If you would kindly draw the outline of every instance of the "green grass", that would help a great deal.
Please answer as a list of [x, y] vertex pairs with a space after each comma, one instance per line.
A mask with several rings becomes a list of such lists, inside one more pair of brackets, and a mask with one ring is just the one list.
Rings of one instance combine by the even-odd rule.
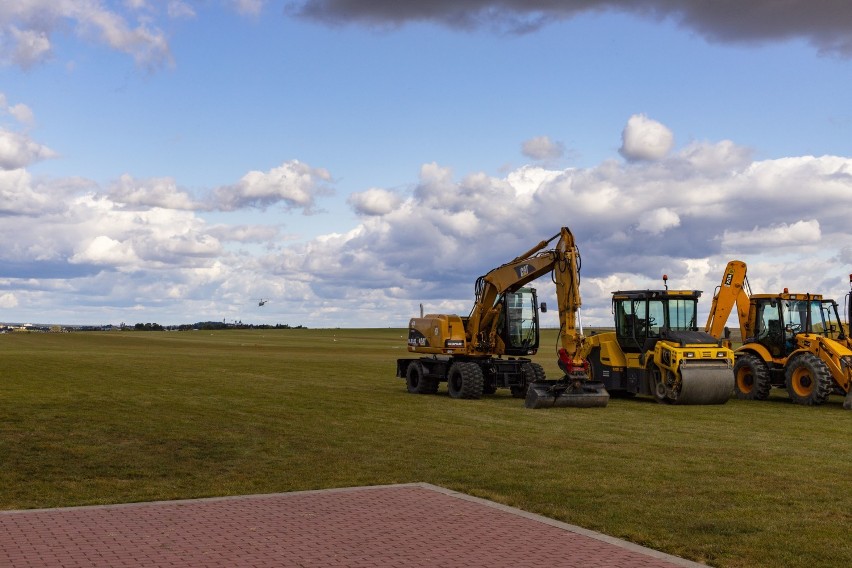
[[[423, 481], [484, 497], [715, 566], [852, 566], [852, 413], [842, 410], [839, 396], [817, 409], [792, 405], [780, 391], [767, 402], [732, 401], [721, 407], [671, 407], [644, 400], [612, 400], [606, 409], [530, 410], [504, 392], [476, 401], [451, 400], [443, 388], [438, 396], [409, 395], [394, 374], [396, 358], [407, 357], [402, 330], [279, 330], [165, 333], [8, 334], [0, 336], [0, 509], [14, 509], [186, 498]], [[548, 332], [539, 361], [555, 377], [554, 332]]]

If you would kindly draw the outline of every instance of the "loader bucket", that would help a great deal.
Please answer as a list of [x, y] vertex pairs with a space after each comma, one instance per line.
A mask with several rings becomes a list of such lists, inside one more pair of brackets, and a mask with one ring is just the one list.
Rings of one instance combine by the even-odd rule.
[[609, 394], [601, 383], [584, 382], [561, 380], [557, 381], [540, 381], [531, 383], [528, 389], [524, 407], [533, 409], [544, 408], [558, 408], [569, 407], [580, 408], [605, 407], [609, 400]]
[[730, 367], [726, 364], [701, 364], [689, 365], [683, 364], [681, 368], [681, 381], [679, 393], [671, 402], [680, 405], [701, 405], [724, 404], [730, 397], [734, 388], [734, 376]]

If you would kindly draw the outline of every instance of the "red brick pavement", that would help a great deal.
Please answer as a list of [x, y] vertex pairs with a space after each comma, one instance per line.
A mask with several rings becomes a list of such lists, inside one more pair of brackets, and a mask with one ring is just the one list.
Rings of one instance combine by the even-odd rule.
[[697, 567], [701, 565], [546, 518], [426, 484], [401, 485], [223, 498], [72, 508], [0, 512], [0, 566], [19, 568], [42, 567], [256, 567], [447, 568], [481, 566], [490, 568], [633, 567]]

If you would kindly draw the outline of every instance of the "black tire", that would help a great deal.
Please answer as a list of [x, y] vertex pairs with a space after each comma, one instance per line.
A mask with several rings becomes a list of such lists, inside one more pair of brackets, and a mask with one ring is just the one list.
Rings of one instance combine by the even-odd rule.
[[760, 357], [750, 353], [746, 353], [737, 357], [733, 370], [735, 381], [734, 391], [737, 398], [745, 400], [765, 400], [769, 395], [771, 388], [768, 366]]
[[535, 363], [530, 363], [535, 375], [535, 381], [537, 382], [546, 381], [546, 374], [544, 369], [541, 364]]
[[652, 368], [649, 372], [650, 390], [655, 400], [661, 404], [669, 404], [673, 401], [668, 397], [662, 377], [662, 372], [665, 372], [657, 368]]
[[787, 391], [792, 401], [804, 405], [818, 405], [824, 403], [833, 390], [833, 384], [830, 372], [825, 363], [812, 353], [805, 353], [795, 357], [787, 362], [785, 373]]
[[546, 378], [545, 372], [542, 366], [536, 363], [525, 363], [521, 365], [521, 369], [524, 379], [523, 385], [518, 385], [510, 387], [511, 394], [515, 398], [526, 398], [529, 387], [531, 383], [539, 381], [544, 381]]
[[478, 364], [470, 362], [456, 362], [451, 365], [448, 374], [448, 390], [449, 394], [452, 398], [463, 399], [477, 399], [481, 398], [484, 388], [484, 378], [482, 370]]
[[438, 384], [437, 380], [426, 377], [426, 370], [420, 362], [414, 362], [408, 365], [406, 372], [406, 383], [408, 392], [415, 394], [433, 394], [437, 392]]

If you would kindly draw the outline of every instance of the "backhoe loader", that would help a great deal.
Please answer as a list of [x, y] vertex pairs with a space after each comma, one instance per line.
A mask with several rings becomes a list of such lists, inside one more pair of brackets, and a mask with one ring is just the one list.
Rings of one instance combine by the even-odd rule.
[[[526, 407], [605, 407], [610, 397], [601, 384], [589, 380], [587, 364], [578, 355], [583, 335], [574, 331], [580, 304], [579, 287], [579, 252], [569, 229], [564, 227], [558, 233], [505, 264], [490, 271], [476, 280], [474, 305], [467, 317], [451, 314], [426, 314], [409, 321], [408, 351], [424, 355], [417, 359], [398, 359], [396, 377], [405, 378], [408, 392], [420, 394], [436, 393], [440, 383], [446, 382], [449, 395], [454, 398], [476, 399], [495, 392], [497, 388], [508, 388], [514, 397], [525, 398]], [[536, 290], [526, 285], [549, 273], [556, 287], [560, 319], [566, 333], [561, 333], [560, 365], [566, 374], [560, 381], [547, 381], [543, 368], [526, 357], [537, 353], [539, 345], [539, 317]], [[553, 248], [545, 250], [558, 237], [558, 241]]]
[[590, 361], [592, 380], [602, 381], [612, 397], [631, 397], [637, 394], [650, 395], [659, 403], [686, 405], [725, 404], [730, 397], [733, 388], [732, 367], [734, 363], [734, 353], [719, 340], [699, 330], [696, 325], [697, 302], [701, 294], [700, 290], [669, 290], [667, 284], [663, 290], [615, 291], [612, 296], [615, 331], [596, 334], [585, 339], [580, 355]]
[[735, 304], [744, 344], [735, 351], [736, 361], [734, 366], [735, 394], [740, 399], [762, 400], [767, 398], [772, 387], [786, 388], [791, 400], [802, 405], [820, 405], [832, 394], [845, 395], [844, 409], [852, 409], [852, 352], [847, 334], [839, 318], [837, 303], [818, 294], [804, 293], [790, 293], [786, 287], [781, 294], [752, 294], [746, 277], [747, 269], [745, 262], [734, 260], [728, 263], [714, 297], [714, 301], [705, 328], [713, 336], [720, 337], [724, 325]]

